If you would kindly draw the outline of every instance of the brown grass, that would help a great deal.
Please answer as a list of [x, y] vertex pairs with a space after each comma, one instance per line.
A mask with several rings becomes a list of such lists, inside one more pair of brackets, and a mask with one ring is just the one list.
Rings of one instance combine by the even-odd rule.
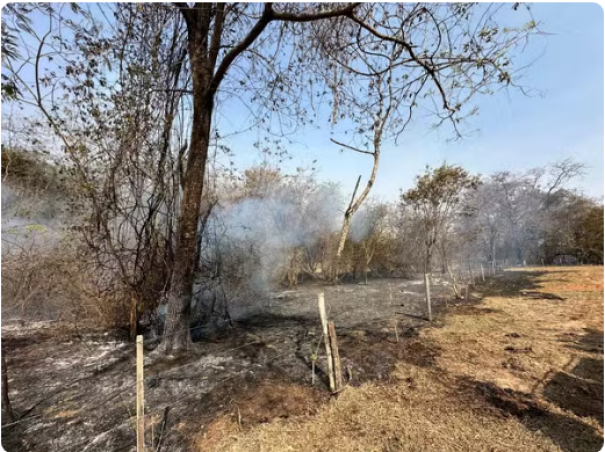
[[[477, 286], [475, 296], [484, 297], [480, 305], [452, 307], [436, 327], [423, 330], [417, 340], [439, 351], [430, 366], [420, 366], [409, 360], [399, 362], [391, 376], [395, 384], [381, 385], [374, 383], [348, 389], [337, 398], [323, 405], [316, 414], [300, 413], [296, 417], [278, 418], [264, 424], [244, 429], [232, 420], [220, 419], [208, 431], [213, 441], [196, 440], [198, 450], [239, 451], [427, 451], [597, 451], [603, 442], [603, 267], [579, 267], [575, 268], [530, 268], [509, 272], [485, 285]], [[565, 299], [539, 298], [540, 293], [556, 295]], [[532, 290], [532, 297], [522, 296], [520, 290]]]

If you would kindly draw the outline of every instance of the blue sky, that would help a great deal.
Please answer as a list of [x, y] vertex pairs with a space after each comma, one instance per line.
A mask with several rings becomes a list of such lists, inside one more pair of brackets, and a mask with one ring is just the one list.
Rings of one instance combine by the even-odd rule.
[[[604, 61], [603, 10], [597, 3], [538, 3], [531, 5], [534, 16], [548, 35], [534, 40], [526, 52], [529, 58], [542, 55], [526, 73], [523, 83], [540, 93], [530, 97], [513, 90], [478, 99], [479, 114], [466, 122], [466, 130], [479, 130], [460, 140], [451, 142], [452, 132], [447, 127], [430, 133], [425, 127], [418, 126], [406, 132], [399, 145], [385, 144], [382, 151], [380, 168], [372, 194], [384, 200], [395, 200], [401, 188], [405, 189], [411, 187], [415, 175], [421, 173], [427, 164], [435, 166], [446, 160], [451, 164], [458, 164], [475, 173], [488, 174], [502, 170], [523, 170], [572, 157], [590, 166], [585, 176], [572, 184], [590, 196], [603, 198], [604, 134], [603, 75]], [[369, 175], [371, 168], [371, 157], [351, 152], [339, 153], [339, 147], [331, 143], [328, 128], [322, 131], [306, 129], [296, 137], [300, 144], [289, 147], [295, 165], [311, 162], [316, 159], [320, 179], [340, 182], [346, 193], [352, 191], [358, 175]], [[242, 166], [261, 160], [249, 145], [254, 139], [247, 136], [242, 136], [231, 143], [237, 154], [236, 162]]]
[[[447, 127], [431, 132], [419, 122], [404, 133], [398, 146], [388, 142], [383, 145], [380, 167], [372, 195], [385, 200], [395, 200], [401, 189], [407, 189], [413, 184], [414, 176], [422, 172], [426, 165], [436, 166], [444, 162], [462, 165], [473, 173], [488, 174], [502, 170], [520, 171], [571, 157], [590, 166], [587, 175], [573, 184], [590, 196], [603, 198], [604, 115], [604, 60], [604, 12], [597, 3], [533, 3], [531, 7], [535, 18], [548, 35], [533, 40], [524, 55], [527, 60], [542, 55], [527, 71], [523, 84], [541, 93], [528, 97], [515, 90], [475, 99], [480, 114], [466, 121], [465, 130], [474, 132], [457, 141], [451, 141], [452, 131]], [[291, 138], [297, 143], [288, 147], [292, 158], [289, 170], [299, 165], [310, 166], [315, 159], [319, 179], [340, 182], [345, 193], [352, 192], [358, 175], [369, 176], [372, 157], [351, 152], [340, 153], [340, 147], [330, 142], [330, 128], [314, 129], [307, 127]], [[251, 144], [259, 138], [255, 132], [249, 132], [228, 141], [235, 154], [236, 166], [241, 169], [260, 161], [261, 157]], [[238, 117], [243, 111], [228, 107], [227, 116]]]

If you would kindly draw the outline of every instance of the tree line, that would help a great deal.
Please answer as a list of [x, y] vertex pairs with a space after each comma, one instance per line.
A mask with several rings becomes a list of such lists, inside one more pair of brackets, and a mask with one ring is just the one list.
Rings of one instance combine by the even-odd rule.
[[[569, 160], [522, 172], [500, 172], [485, 176], [473, 175], [460, 166], [442, 165], [418, 175], [414, 186], [387, 202], [370, 197], [354, 215], [342, 253], [338, 256], [341, 223], [349, 198], [339, 184], [318, 181], [312, 168], [286, 173], [274, 165], [264, 164], [239, 171], [212, 175], [213, 192], [206, 202], [198, 243], [191, 320], [193, 324], [231, 322], [231, 304], [256, 306], [278, 287], [292, 287], [308, 281], [367, 282], [368, 278], [385, 277], [424, 278], [428, 292], [433, 276], [448, 280], [452, 298], [461, 298], [470, 273], [478, 275], [481, 267], [488, 274], [513, 265], [603, 264], [603, 205], [566, 186], [582, 173], [582, 166]], [[100, 232], [81, 217], [73, 217], [73, 205], [65, 200], [74, 181], [64, 175], [60, 165], [47, 163], [47, 156], [3, 148], [4, 191], [10, 190], [17, 199], [3, 201], [4, 218], [29, 215], [29, 224], [43, 223], [52, 216], [59, 238], [51, 250], [27, 246], [15, 247], [11, 240], [35, 232], [30, 228], [3, 232], [6, 305], [17, 305], [26, 313], [24, 298], [38, 297], [37, 309], [52, 310], [53, 299], [70, 297], [88, 305], [70, 304], [72, 315], [95, 310], [117, 325], [129, 324], [133, 334], [142, 326], [158, 325], [158, 308], [165, 303], [166, 259], [171, 251], [159, 232], [170, 228], [160, 216], [156, 221], [150, 247], [139, 247], [138, 242], [146, 239], [133, 226], [145, 220], [135, 216], [120, 217], [111, 227], [122, 234], [113, 249], [96, 247], [92, 239]]]

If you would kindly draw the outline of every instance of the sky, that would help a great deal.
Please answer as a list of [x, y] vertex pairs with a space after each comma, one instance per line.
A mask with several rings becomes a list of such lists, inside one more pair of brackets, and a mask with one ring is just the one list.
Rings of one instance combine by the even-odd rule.
[[[529, 96], [513, 89], [487, 97], [476, 98], [473, 103], [479, 107], [479, 114], [464, 122], [465, 137], [452, 141], [453, 133], [446, 125], [434, 132], [421, 123], [413, 124], [400, 138], [399, 143], [385, 142], [382, 147], [380, 167], [371, 195], [386, 201], [397, 199], [401, 189], [411, 188], [415, 176], [423, 172], [426, 165], [437, 166], [444, 162], [463, 166], [472, 173], [486, 175], [503, 170], [522, 171], [571, 157], [589, 166], [582, 179], [574, 181], [573, 185], [589, 196], [603, 199], [604, 135], [604, 11], [597, 3], [532, 3], [531, 8], [535, 19], [546, 34], [533, 39], [523, 55], [526, 60], [535, 60], [521, 82], [534, 93]], [[371, 172], [372, 160], [370, 156], [346, 151], [341, 153], [341, 147], [330, 142], [330, 130], [327, 126], [321, 129], [306, 127], [291, 137], [295, 143], [287, 147], [292, 158], [284, 169], [291, 170], [298, 166], [315, 166], [320, 180], [339, 182], [345, 194], [352, 192], [359, 174], [366, 178]], [[241, 169], [260, 162], [262, 158], [252, 145], [259, 136], [252, 132], [233, 137], [227, 143], [235, 152], [236, 167]], [[226, 111], [226, 116], [233, 118], [244, 113], [234, 108]]]
[[[432, 132], [419, 125], [405, 132], [399, 144], [385, 143], [382, 150], [380, 167], [371, 195], [386, 201], [396, 199], [401, 189], [411, 188], [415, 176], [424, 171], [425, 165], [438, 166], [444, 161], [463, 166], [472, 173], [485, 175], [504, 170], [522, 171], [571, 157], [589, 166], [583, 178], [570, 184], [590, 196], [603, 199], [604, 135], [604, 47], [604, 11], [597, 3], [533, 3], [531, 7], [536, 20], [547, 35], [537, 37], [526, 51], [530, 59], [540, 56], [526, 72], [522, 83], [534, 92], [529, 97], [514, 89], [478, 99], [479, 115], [467, 120], [464, 126], [468, 132], [463, 139], [452, 141], [453, 133], [447, 126]], [[330, 142], [329, 130], [304, 129], [295, 139], [298, 143], [289, 147], [293, 166], [309, 164], [316, 159], [319, 179], [339, 182], [345, 192], [351, 192], [359, 175], [368, 176], [371, 170], [372, 157], [347, 151], [341, 154], [340, 147]], [[230, 144], [236, 151], [236, 163], [241, 166], [261, 161], [259, 154], [249, 150], [250, 137], [241, 136]]]

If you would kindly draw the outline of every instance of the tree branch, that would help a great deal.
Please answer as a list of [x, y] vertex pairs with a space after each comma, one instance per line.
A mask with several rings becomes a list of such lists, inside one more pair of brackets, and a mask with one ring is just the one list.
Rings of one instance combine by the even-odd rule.
[[374, 156], [374, 152], [360, 149], [354, 147], [340, 142], [331, 138], [330, 140], [334, 143], [354, 151], [357, 152]]
[[348, 16], [360, 26], [375, 36], [381, 39], [402, 45], [407, 51], [412, 59], [424, 69], [432, 78], [439, 91], [443, 101], [443, 108], [449, 111], [452, 115], [458, 110], [450, 106], [444, 89], [437, 75], [438, 71], [432, 66], [423, 61], [416, 55], [410, 43], [409, 43], [404, 40], [395, 38], [395, 37], [384, 35], [358, 17], [353, 12]]
[[273, 12], [273, 19], [276, 20], [288, 22], [306, 22], [343, 16], [350, 17], [358, 6], [361, 5], [361, 1], [356, 3], [352, 3], [340, 9], [336, 9], [322, 12], [312, 13], [305, 13], [299, 14], [284, 12]]
[[266, 3], [262, 14], [260, 18], [244, 39], [237, 45], [228, 52], [222, 60], [213, 77], [208, 90], [208, 97], [213, 98], [220, 84], [224, 78], [230, 66], [237, 57], [242, 53], [257, 39], [273, 18], [273, 14], [272, 3]]

